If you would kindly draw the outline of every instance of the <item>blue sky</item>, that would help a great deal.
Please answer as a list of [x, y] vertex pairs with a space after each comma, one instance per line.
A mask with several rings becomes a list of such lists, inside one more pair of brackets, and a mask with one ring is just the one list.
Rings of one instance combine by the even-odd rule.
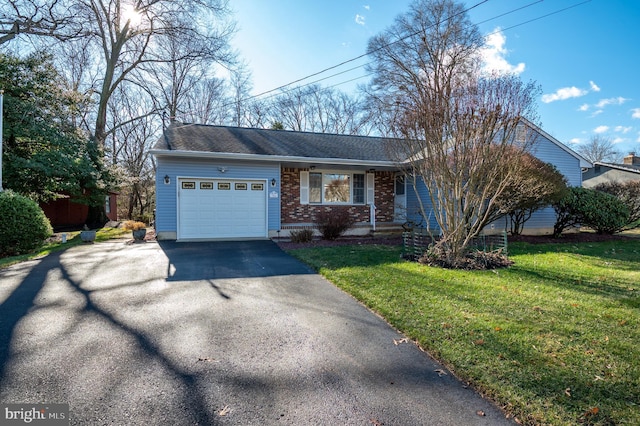
[[[542, 88], [538, 109], [543, 129], [564, 143], [584, 143], [593, 135], [599, 134], [610, 138], [622, 154], [632, 151], [640, 152], [640, 0], [489, 0], [469, 12], [471, 19], [487, 37], [491, 47], [486, 56], [491, 66], [517, 72], [524, 81], [535, 80]], [[239, 29], [233, 43], [252, 72], [255, 94], [264, 92], [365, 54], [368, 39], [391, 25], [396, 16], [407, 11], [411, 0], [233, 0], [232, 5]], [[352, 71], [346, 70], [365, 64], [369, 59], [365, 57], [302, 82], [307, 83], [345, 71], [319, 83], [348, 91], [355, 90], [356, 84], [367, 82], [362, 66]], [[464, 1], [468, 7], [482, 0]], [[519, 8], [524, 8], [504, 16], [498, 16]]]

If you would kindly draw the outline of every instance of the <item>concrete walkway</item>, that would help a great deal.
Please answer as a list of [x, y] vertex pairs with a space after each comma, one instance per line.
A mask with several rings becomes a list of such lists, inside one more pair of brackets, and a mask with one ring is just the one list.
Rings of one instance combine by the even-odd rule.
[[463, 385], [374, 314], [269, 241], [201, 243], [127, 243], [122, 240], [80, 246], [0, 271], [0, 403], [69, 403], [72, 425], [220, 425], [277, 424], [300, 425], [484, 425], [511, 424], [499, 410]]

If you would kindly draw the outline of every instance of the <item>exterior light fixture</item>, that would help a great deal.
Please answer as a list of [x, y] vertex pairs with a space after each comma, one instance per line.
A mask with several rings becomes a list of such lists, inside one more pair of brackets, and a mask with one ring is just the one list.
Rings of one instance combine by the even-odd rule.
[[171, 184], [170, 183], [170, 179], [169, 175], [165, 175], [164, 177], [164, 181], [165, 185]]
[[274, 187], [276, 186], [276, 179], [274, 178], [272, 178], [271, 182], [271, 186]]

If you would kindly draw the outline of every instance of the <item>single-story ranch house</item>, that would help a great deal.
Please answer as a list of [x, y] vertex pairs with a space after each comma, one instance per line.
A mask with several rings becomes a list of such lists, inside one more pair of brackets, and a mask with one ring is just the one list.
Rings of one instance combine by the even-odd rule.
[[[347, 209], [356, 221], [354, 232], [365, 233], [387, 227], [397, 227], [418, 211], [418, 199], [413, 187], [406, 183], [403, 173], [386, 148], [391, 139], [375, 137], [174, 123], [164, 133], [151, 152], [156, 157], [156, 238], [173, 240], [262, 239], [288, 235], [291, 230], [313, 227], [315, 213], [321, 210]], [[554, 164], [566, 177], [571, 186], [581, 186], [582, 167], [590, 167], [590, 163], [539, 128], [535, 128], [539, 136], [532, 153], [542, 160]], [[525, 232], [536, 233], [549, 232], [555, 221], [554, 211], [549, 208], [535, 214], [526, 225]]]

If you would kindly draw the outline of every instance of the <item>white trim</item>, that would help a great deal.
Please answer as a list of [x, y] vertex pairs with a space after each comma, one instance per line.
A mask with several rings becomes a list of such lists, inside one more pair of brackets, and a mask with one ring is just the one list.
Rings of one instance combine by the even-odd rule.
[[368, 204], [374, 204], [375, 200], [375, 173], [371, 173], [367, 172], [365, 176], [366, 181], [365, 186], [366, 186], [365, 203]]

